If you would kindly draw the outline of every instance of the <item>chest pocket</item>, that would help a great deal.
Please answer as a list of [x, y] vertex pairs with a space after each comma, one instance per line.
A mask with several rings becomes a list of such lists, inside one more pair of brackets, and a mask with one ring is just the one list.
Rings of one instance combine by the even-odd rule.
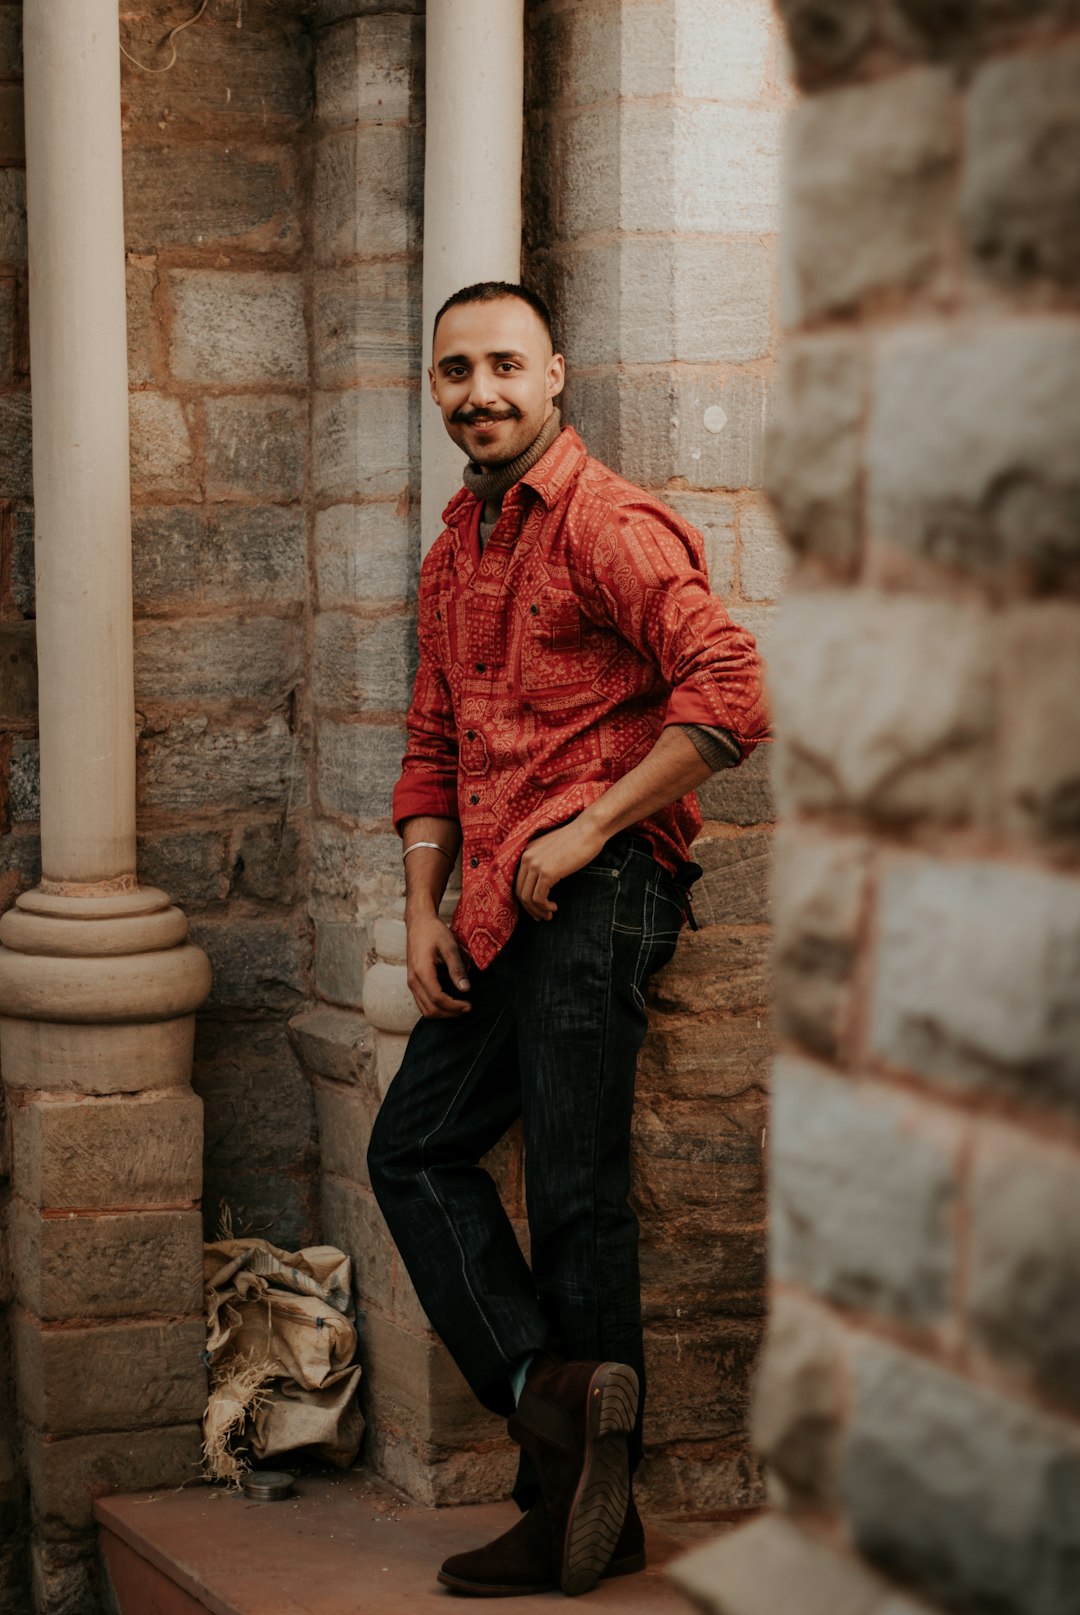
[[522, 691], [537, 696], [570, 689], [581, 684], [583, 676], [582, 657], [588, 625], [572, 592], [547, 589], [531, 595], [523, 613], [520, 643], [520, 678]]

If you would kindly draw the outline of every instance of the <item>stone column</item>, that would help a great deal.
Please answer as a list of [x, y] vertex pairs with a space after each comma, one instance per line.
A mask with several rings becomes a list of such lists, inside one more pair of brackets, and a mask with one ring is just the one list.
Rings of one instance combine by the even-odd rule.
[[127, 386], [117, 11], [113, 0], [27, 0], [24, 11], [40, 704], [43, 878], [0, 922], [0, 1053], [13, 1133], [12, 1200], [18, 1401], [33, 1500], [35, 1601], [39, 1611], [81, 1608], [92, 1600], [91, 1493], [185, 1480], [197, 1472], [205, 1385], [201, 1304], [201, 1111], [189, 1085], [195, 1010], [210, 986], [207, 957], [186, 941], [187, 921], [163, 892], [137, 884]]

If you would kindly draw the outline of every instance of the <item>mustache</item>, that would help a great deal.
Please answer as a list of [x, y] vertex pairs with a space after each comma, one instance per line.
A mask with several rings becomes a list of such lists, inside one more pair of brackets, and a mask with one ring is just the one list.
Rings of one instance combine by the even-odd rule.
[[500, 411], [476, 409], [472, 410], [462, 408], [452, 412], [451, 421], [458, 424], [471, 425], [478, 420], [491, 421], [501, 421], [519, 418], [519, 412], [513, 408]]

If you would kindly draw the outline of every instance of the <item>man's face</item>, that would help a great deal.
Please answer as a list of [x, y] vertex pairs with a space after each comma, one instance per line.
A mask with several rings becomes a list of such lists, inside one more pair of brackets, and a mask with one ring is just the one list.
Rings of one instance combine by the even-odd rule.
[[514, 459], [536, 439], [565, 381], [563, 356], [554, 354], [544, 324], [532, 308], [518, 298], [506, 297], [491, 301], [456, 305], [447, 311], [438, 324], [429, 378], [432, 396], [440, 409], [450, 438], [479, 466], [495, 466]]

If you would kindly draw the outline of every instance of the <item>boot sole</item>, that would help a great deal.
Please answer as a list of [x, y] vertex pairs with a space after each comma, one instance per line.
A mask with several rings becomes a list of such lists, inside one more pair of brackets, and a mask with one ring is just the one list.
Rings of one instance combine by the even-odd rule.
[[588, 1388], [585, 1455], [582, 1471], [568, 1517], [559, 1586], [567, 1597], [589, 1592], [608, 1568], [625, 1520], [629, 1494], [628, 1439], [635, 1423], [639, 1394], [638, 1376], [628, 1364], [603, 1363], [593, 1375]]
[[[448, 1574], [440, 1570], [437, 1575], [438, 1582], [451, 1590], [476, 1597], [504, 1597], [543, 1593], [557, 1590], [558, 1584], [553, 1580], [535, 1584], [496, 1584], [471, 1581]], [[601, 1575], [600, 1579], [610, 1579], [635, 1573], [645, 1569], [646, 1555], [642, 1552], [611, 1561]]]

